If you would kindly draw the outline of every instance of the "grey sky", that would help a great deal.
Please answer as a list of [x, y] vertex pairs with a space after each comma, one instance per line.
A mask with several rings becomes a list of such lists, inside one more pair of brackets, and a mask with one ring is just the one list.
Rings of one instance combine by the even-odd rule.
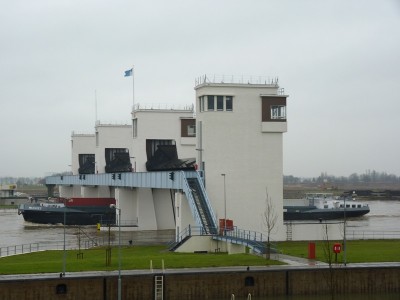
[[400, 175], [399, 103], [400, 70], [400, 1], [339, 0], [335, 1], [303, 0], [250, 1], [214, 0], [199, 1], [185, 0], [160, 1], [40, 0], [0, 0], [0, 117], [1, 133], [0, 156], [0, 176], [44, 176], [50, 173], [69, 170], [71, 131], [93, 133], [95, 118], [95, 90], [97, 90], [98, 119], [103, 122], [129, 123], [132, 100], [131, 78], [123, 78], [124, 71], [135, 65], [135, 101], [141, 103], [192, 103], [194, 99], [194, 79], [203, 74], [259, 76], [278, 76], [280, 84], [290, 96], [288, 100], [288, 131], [284, 136], [284, 174], [299, 176], [318, 176], [320, 172], [347, 176], [354, 172], [363, 173], [368, 169]]

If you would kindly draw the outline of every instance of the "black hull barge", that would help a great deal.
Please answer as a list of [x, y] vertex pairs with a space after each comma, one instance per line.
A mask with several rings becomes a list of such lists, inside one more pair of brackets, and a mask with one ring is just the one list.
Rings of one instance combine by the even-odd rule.
[[285, 206], [283, 208], [283, 215], [284, 221], [301, 220], [328, 220], [360, 217], [370, 212], [369, 205], [354, 201], [354, 199], [337, 199], [333, 197], [333, 194], [325, 193], [310, 193], [306, 195], [306, 200], [309, 205]]
[[64, 224], [65, 219], [65, 225], [93, 225], [100, 223], [115, 224], [115, 209], [112, 207], [116, 202], [114, 198], [71, 198], [69, 199], [59, 199], [53, 202], [49, 202], [25, 204], [21, 204], [18, 209], [18, 214], [22, 214], [25, 221], [41, 224]]

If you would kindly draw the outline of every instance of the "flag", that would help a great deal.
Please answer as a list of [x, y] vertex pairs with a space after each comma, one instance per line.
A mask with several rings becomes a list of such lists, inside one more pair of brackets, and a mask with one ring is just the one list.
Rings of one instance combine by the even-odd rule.
[[124, 77], [127, 77], [132, 76], [133, 71], [133, 67], [132, 69], [130, 69], [126, 71], [125, 72]]

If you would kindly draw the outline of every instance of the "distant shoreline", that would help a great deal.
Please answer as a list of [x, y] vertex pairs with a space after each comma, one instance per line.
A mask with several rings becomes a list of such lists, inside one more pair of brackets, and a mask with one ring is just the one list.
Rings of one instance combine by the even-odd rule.
[[299, 199], [304, 198], [306, 193], [332, 193], [336, 196], [349, 195], [353, 194], [353, 190], [354, 191], [358, 200], [400, 200], [400, 187], [381, 188], [363, 187], [359, 187], [327, 188], [323, 188], [316, 186], [313, 187], [309, 186], [298, 186], [284, 185], [283, 192], [283, 199]]

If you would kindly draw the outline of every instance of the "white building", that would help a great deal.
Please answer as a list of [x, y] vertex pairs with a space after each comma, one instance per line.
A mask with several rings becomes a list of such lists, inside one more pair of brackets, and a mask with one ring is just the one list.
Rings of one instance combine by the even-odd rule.
[[196, 92], [197, 122], [199, 141], [199, 163], [205, 174], [206, 189], [218, 219], [228, 218], [233, 220], [233, 225], [244, 229], [265, 232], [262, 215], [266, 208], [267, 191], [274, 205], [275, 214], [278, 216], [277, 223], [278, 230], [274, 231], [274, 239], [281, 239], [283, 235], [283, 170], [282, 143], [283, 133], [287, 131], [286, 106], [287, 97], [279, 87], [276, 81], [261, 83], [219, 83], [206, 80], [200, 82], [195, 88]]
[[[196, 158], [216, 221], [229, 218], [237, 228], [266, 234], [263, 214], [266, 210], [267, 195], [273, 205], [273, 214], [278, 218], [270, 239], [275, 240], [296, 239], [322, 239], [324, 227], [311, 225], [284, 225], [283, 217], [283, 135], [287, 130], [287, 96], [279, 86], [277, 79], [252, 81], [216, 80], [203, 77], [195, 85], [195, 96], [196, 116], [193, 105], [179, 108], [165, 108], [137, 105], [132, 110], [132, 125], [114, 125], [97, 123], [94, 135], [72, 134], [72, 174], [84, 174], [83, 171], [105, 177], [93, 177], [90, 184], [81, 180], [81, 175], [76, 185], [65, 184], [60, 188], [61, 196], [88, 197], [116, 197], [122, 222], [138, 219], [138, 230], [149, 230], [175, 229], [177, 234], [189, 226], [196, 226], [199, 222], [193, 213], [193, 200], [188, 199], [188, 193], [194, 187], [188, 186], [185, 191], [181, 185], [168, 179], [164, 172], [169, 170], [150, 163], [161, 151], [161, 155], [181, 158]], [[110, 179], [110, 160], [113, 154], [122, 152], [132, 168], [118, 172], [127, 172], [131, 174], [129, 180], [137, 182], [143, 172], [153, 171], [162, 177], [159, 186], [139, 185], [124, 185], [128, 177], [117, 173], [120, 178]], [[329, 232], [337, 232], [333, 225], [329, 227]], [[178, 180], [183, 179], [176, 168]], [[143, 180], [154, 179], [152, 175]], [[81, 166], [87, 161], [86, 167]]]

